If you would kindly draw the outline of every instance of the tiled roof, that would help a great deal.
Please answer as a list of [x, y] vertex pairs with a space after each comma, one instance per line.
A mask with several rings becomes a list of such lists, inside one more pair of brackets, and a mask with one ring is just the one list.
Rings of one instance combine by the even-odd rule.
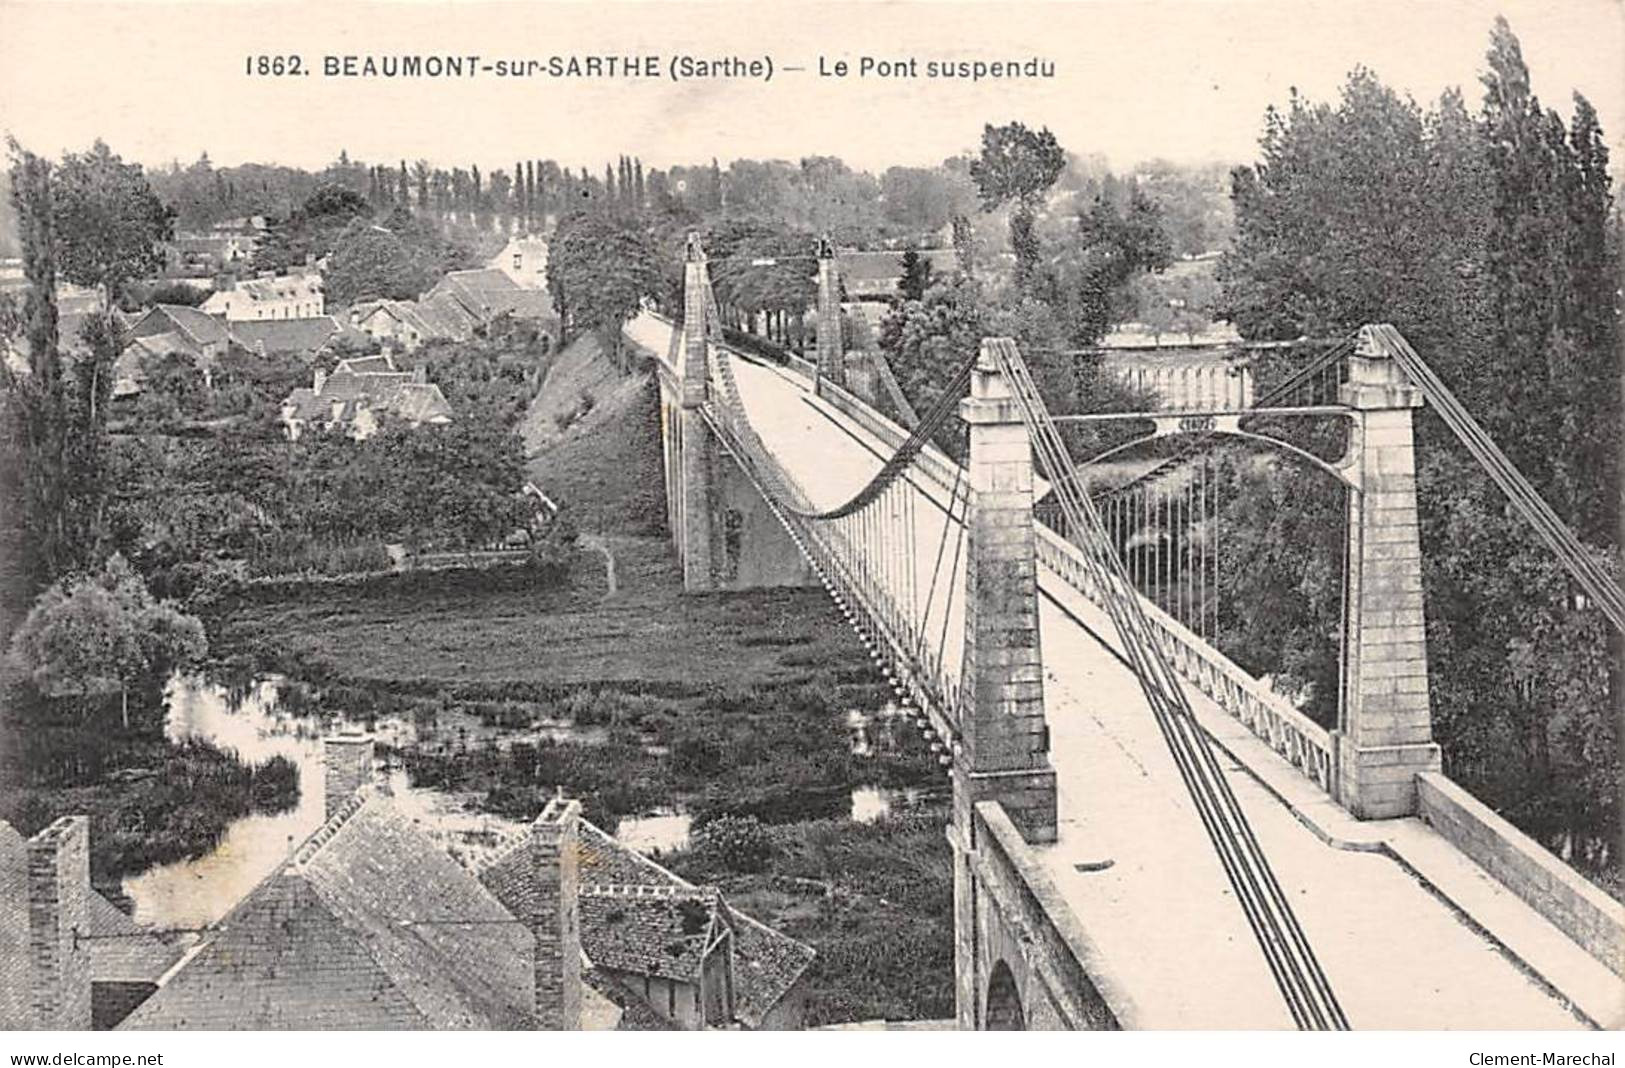
[[262, 351], [266, 353], [290, 353], [309, 354], [317, 352], [330, 342], [340, 329], [338, 321], [329, 315], [301, 318], [273, 320], [243, 320], [229, 324], [230, 333], [238, 344], [252, 351]]
[[418, 424], [448, 419], [453, 415], [451, 407], [437, 384], [408, 382], [398, 387], [387, 403], [388, 410], [398, 417], [411, 423]]
[[[720, 907], [734, 932], [735, 1012], [740, 1021], [751, 1027], [759, 1027], [768, 1012], [781, 1001], [815, 958], [814, 949], [741, 913], [719, 897]], [[638, 886], [684, 891], [701, 890], [657, 863], [622, 844], [586, 820], [579, 821], [578, 867], [582, 909], [582, 934], [584, 946], [603, 945], [598, 927], [607, 914], [595, 904], [589, 908], [588, 901], [597, 891]], [[527, 861], [523, 848], [526, 832], [519, 832], [481, 861], [477, 869], [480, 880], [502, 900], [512, 902], [514, 894], [523, 892]], [[597, 964], [604, 964], [588, 948], [588, 956]]]
[[323, 401], [360, 399], [364, 397], [379, 405], [386, 403], [391, 399], [399, 386], [411, 380], [411, 372], [374, 372], [358, 373], [347, 370], [336, 370], [328, 376], [318, 392]]
[[736, 990], [735, 1015], [749, 1027], [760, 1027], [763, 1020], [813, 962], [817, 952], [809, 946], [779, 932], [730, 906], [725, 906], [733, 923]]
[[94, 982], [156, 982], [186, 951], [186, 944], [179, 939], [143, 928], [100, 893], [91, 890], [89, 904], [89, 933], [91, 937], [91, 975]]
[[463, 340], [469, 337], [480, 320], [473, 309], [452, 292], [432, 292], [410, 308], [425, 326], [425, 338], [447, 338], [455, 340]]
[[492, 303], [498, 314], [506, 313], [520, 319], [540, 319], [553, 317], [555, 313], [551, 295], [547, 291], [530, 289], [522, 289], [509, 293], [500, 294]]
[[428, 302], [440, 297], [452, 297], [477, 321], [484, 321], [507, 309], [512, 302], [513, 294], [524, 292], [523, 288], [503, 271], [494, 267], [450, 272], [425, 295], [422, 302]]
[[533, 938], [528, 930], [388, 800], [366, 790], [346, 804], [211, 931], [206, 940], [121, 1027], [127, 1029], [524, 1029], [534, 1025]]
[[283, 402], [283, 407], [292, 409], [290, 414], [295, 418], [308, 422], [324, 416], [330, 412], [330, 405], [320, 400], [313, 389], [306, 387], [296, 387]]
[[156, 304], [148, 316], [163, 315], [173, 322], [178, 330], [199, 344], [210, 344], [229, 340], [229, 333], [223, 321], [197, 309], [182, 305]]
[[320, 276], [313, 274], [299, 274], [268, 278], [241, 279], [234, 288], [252, 301], [274, 301], [306, 296], [313, 296], [321, 290]]
[[689, 981], [697, 980], [708, 951], [729, 923], [716, 888], [636, 885], [583, 886], [579, 897], [583, 948], [595, 966], [612, 970]]
[[335, 368], [335, 373], [344, 372], [363, 374], [386, 372], [395, 373], [396, 368], [392, 359], [386, 354], [340, 359]]

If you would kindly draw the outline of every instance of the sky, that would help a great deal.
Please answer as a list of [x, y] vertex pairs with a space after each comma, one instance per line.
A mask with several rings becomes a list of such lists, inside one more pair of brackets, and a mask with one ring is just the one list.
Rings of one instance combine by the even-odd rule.
[[[552, 158], [596, 171], [623, 152], [654, 166], [697, 161], [835, 155], [863, 169], [930, 164], [977, 145], [983, 123], [1017, 120], [1050, 127], [1074, 153], [1102, 153], [1119, 169], [1145, 159], [1239, 162], [1254, 158], [1265, 106], [1284, 103], [1292, 86], [1316, 99], [1332, 99], [1349, 70], [1363, 63], [1391, 86], [1428, 102], [1447, 86], [1461, 86], [1475, 108], [1488, 34], [1497, 12], [1507, 16], [1521, 40], [1537, 94], [1567, 115], [1576, 89], [1595, 103], [1611, 145], [1625, 145], [1625, 0], [1098, 0], [960, 3], [918, 0], [834, 3], [599, 0], [399, 0], [383, 3], [136, 2], [97, 4], [68, 0], [0, 0], [0, 129], [46, 155], [84, 147], [99, 135], [126, 158], [157, 166], [207, 153], [218, 165], [255, 161], [319, 168], [345, 150], [356, 159], [509, 167], [516, 158]], [[323, 56], [475, 54], [490, 60], [594, 55], [691, 56], [772, 59], [773, 79], [667, 80], [442, 79], [396, 80], [325, 77]], [[978, 82], [858, 77], [863, 57], [930, 60], [1046, 60], [1056, 65], [1053, 79]], [[311, 75], [279, 78], [245, 75], [247, 56], [300, 54]], [[818, 75], [843, 59], [852, 67], [845, 79]]]

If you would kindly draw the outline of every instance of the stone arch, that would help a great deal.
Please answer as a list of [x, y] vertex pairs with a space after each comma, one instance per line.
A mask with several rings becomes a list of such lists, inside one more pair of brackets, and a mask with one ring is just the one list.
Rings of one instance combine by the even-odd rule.
[[1019, 990], [1012, 972], [1007, 963], [1001, 959], [994, 966], [989, 982], [984, 1019], [986, 1031], [1026, 1030], [1025, 1015]]

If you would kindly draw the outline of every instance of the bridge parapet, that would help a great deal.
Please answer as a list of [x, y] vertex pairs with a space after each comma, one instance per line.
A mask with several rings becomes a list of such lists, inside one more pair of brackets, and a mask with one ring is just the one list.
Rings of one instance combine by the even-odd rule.
[[[1158, 643], [1176, 671], [1241, 722], [1283, 758], [1329, 794], [1335, 795], [1337, 778], [1336, 749], [1331, 733], [1295, 708], [1207, 642], [1144, 597], [1141, 603]], [[1046, 526], [1038, 526], [1037, 553], [1040, 563], [1091, 602], [1098, 604], [1098, 593], [1093, 587], [1084, 550]], [[1102, 635], [1103, 640], [1112, 642], [1116, 636]]]

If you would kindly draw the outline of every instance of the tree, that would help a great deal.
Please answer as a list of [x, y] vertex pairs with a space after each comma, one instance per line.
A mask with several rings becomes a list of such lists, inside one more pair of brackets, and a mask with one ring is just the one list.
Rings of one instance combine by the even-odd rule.
[[985, 125], [980, 157], [970, 163], [969, 172], [979, 191], [984, 208], [991, 211], [1006, 204], [1014, 205], [1010, 219], [1010, 243], [1016, 258], [1016, 281], [1019, 286], [1026, 287], [1037, 273], [1038, 248], [1034, 234], [1034, 218], [1045, 192], [1055, 183], [1065, 166], [1065, 153], [1047, 127], [1035, 132], [1018, 121], [999, 127]]
[[345, 306], [361, 299], [413, 299], [429, 287], [440, 272], [440, 261], [434, 249], [424, 247], [399, 234], [358, 220], [336, 242], [324, 279], [327, 298]]
[[332, 252], [340, 236], [354, 220], [372, 218], [373, 208], [361, 195], [343, 185], [324, 183], [316, 188], [296, 210], [284, 219], [276, 220], [255, 253], [254, 266], [256, 270], [282, 270], [302, 265], [310, 258], [321, 259]]
[[[119, 330], [110, 313], [93, 317], [83, 329], [84, 350], [68, 354], [61, 348], [55, 297], [58, 262], [74, 262], [77, 279], [117, 288], [140, 255], [134, 230], [104, 216], [131, 176], [108, 152], [92, 152], [85, 158], [68, 156], [60, 172], [13, 141], [12, 188], [24, 253], [24, 270], [30, 284], [23, 315], [28, 341], [28, 373], [19, 375], [5, 369], [4, 417], [8, 535], [18, 543], [10, 559], [26, 566], [8, 591], [7, 619], [15, 619], [36, 591], [70, 570], [91, 566], [103, 534], [106, 497], [107, 405], [112, 383], [111, 366], [119, 347]], [[58, 202], [62, 173], [72, 171], [67, 209]], [[90, 227], [87, 234], [62, 227]]]
[[643, 299], [656, 297], [660, 289], [660, 274], [654, 247], [643, 228], [602, 211], [578, 211], [562, 218], [549, 253], [549, 281], [560, 316], [575, 330], [595, 329], [619, 352], [621, 327], [637, 313]]
[[901, 264], [903, 270], [897, 286], [901, 299], [918, 301], [922, 299], [932, 280], [932, 266], [931, 261], [921, 256], [915, 247], [911, 246], [904, 251]]
[[1166, 267], [1171, 259], [1171, 245], [1162, 225], [1160, 210], [1130, 184], [1123, 205], [1109, 192], [1097, 197], [1093, 204], [1076, 215], [1074, 229], [1051, 242], [1054, 252], [1045, 265], [1044, 280], [1027, 288], [1045, 288], [1072, 345], [1093, 345], [1115, 324], [1132, 316], [1133, 300], [1126, 287], [1137, 276]]
[[150, 697], [158, 691], [172, 672], [198, 662], [208, 651], [202, 622], [177, 610], [170, 602], [155, 601], [140, 578], [121, 556], [114, 555], [95, 578], [69, 578], [47, 588], [10, 641], [8, 666], [26, 676], [40, 694], [49, 698], [84, 696], [115, 690], [120, 693], [123, 727], [130, 727], [129, 695], [132, 688]]
[[160, 243], [172, 235], [172, 214], [152, 191], [139, 164], [126, 164], [99, 139], [87, 153], [65, 154], [56, 174], [53, 202], [60, 274], [72, 283], [101, 289], [110, 309], [126, 284], [160, 270], [163, 260]]

